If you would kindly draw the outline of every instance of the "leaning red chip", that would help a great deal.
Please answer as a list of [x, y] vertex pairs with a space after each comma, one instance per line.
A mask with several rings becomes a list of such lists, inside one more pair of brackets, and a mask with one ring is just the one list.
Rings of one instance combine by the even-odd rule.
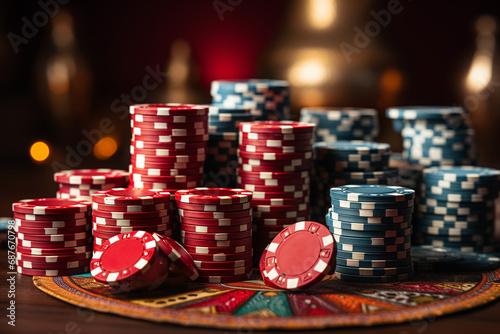
[[150, 205], [168, 202], [170, 199], [170, 193], [165, 191], [152, 191], [144, 189], [130, 188], [115, 188], [107, 190], [101, 191], [92, 195], [93, 202], [110, 205]]
[[[270, 281], [275, 286], [285, 289], [303, 289], [312, 286], [317, 283], [335, 267], [336, 247], [334, 239], [327, 227], [319, 223], [308, 221], [303, 221], [295, 224], [279, 233], [268, 246], [263, 254], [264, 265], [261, 269], [261, 273], [265, 281]], [[302, 246], [307, 244], [307, 248]]]
[[194, 188], [192, 189], [180, 190], [175, 193], [175, 199], [180, 202], [194, 204], [205, 204], [226, 205], [246, 203], [250, 201], [252, 197], [252, 192], [243, 189], [223, 188]]
[[195, 265], [191, 256], [185, 248], [174, 240], [168, 237], [160, 235], [156, 233], [152, 235], [157, 242], [161, 251], [189, 278], [192, 280], [196, 280], [199, 276], [197, 269]]
[[129, 176], [128, 172], [122, 170], [102, 169], [81, 169], [77, 170], [66, 170], [58, 172], [54, 174], [54, 179], [56, 182], [68, 184], [90, 184], [94, 185], [98, 184], [115, 183], [123, 183], [128, 182], [128, 178]]
[[27, 199], [15, 202], [11, 205], [14, 212], [38, 215], [65, 214], [85, 213], [90, 211], [91, 207], [91, 203], [90, 202], [72, 199], [46, 198], [41, 198], [37, 199]]

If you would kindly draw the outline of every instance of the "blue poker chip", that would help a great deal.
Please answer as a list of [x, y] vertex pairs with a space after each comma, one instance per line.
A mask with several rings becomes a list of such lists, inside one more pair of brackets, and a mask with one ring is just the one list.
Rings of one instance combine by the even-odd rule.
[[353, 201], [384, 202], [395, 202], [406, 201], [415, 198], [415, 191], [412, 189], [402, 187], [394, 186], [364, 185], [346, 185], [346, 186], [331, 188], [330, 191], [330, 195], [332, 199]]
[[452, 208], [477, 208], [490, 207], [494, 205], [494, 201], [492, 200], [484, 202], [479, 203], [475, 202], [450, 202], [442, 200], [438, 200], [429, 198], [423, 198], [421, 201], [422, 204], [429, 206], [447, 207]]
[[414, 211], [414, 207], [403, 208], [383, 209], [353, 209], [338, 207], [332, 204], [332, 212], [340, 215], [344, 215], [360, 217], [385, 217], [406, 216], [411, 215]]
[[390, 152], [390, 145], [386, 143], [381, 143], [358, 141], [341, 141], [339, 142], [320, 142], [315, 144], [315, 148], [319, 150], [338, 152], [343, 152], [351, 154], [365, 154], [386, 152]]
[[220, 116], [224, 118], [228, 114], [234, 117], [234, 116], [238, 115], [239, 116], [245, 116], [250, 115], [251, 110], [248, 108], [239, 107], [235, 107], [231, 108], [222, 106], [214, 105], [208, 105], [209, 111], [208, 115], [210, 116], [208, 117], [214, 116], [218, 116], [222, 115], [224, 116]]
[[326, 120], [351, 119], [358, 119], [363, 117], [367, 117], [371, 119], [378, 119], [378, 113], [376, 109], [368, 108], [344, 108], [322, 107], [305, 107], [300, 110], [300, 116], [305, 117], [309, 115], [317, 117]]
[[482, 181], [484, 182], [476, 181], [455, 181], [455, 182], [436, 179], [429, 177], [425, 177], [424, 184], [428, 187], [439, 187], [445, 189], [457, 189], [465, 191], [475, 191], [479, 188], [486, 188], [490, 187], [491, 188], [496, 187], [497, 189], [500, 185], [500, 182], [496, 181]]
[[394, 224], [406, 222], [411, 222], [412, 218], [412, 215], [399, 216], [389, 217], [362, 217], [349, 215], [339, 214], [334, 212], [330, 212], [330, 216], [332, 220], [341, 222], [346, 223], [353, 223], [376, 224]]
[[283, 80], [263, 79], [250, 79], [246, 80], [220, 80], [212, 81], [211, 86], [211, 94], [222, 92], [247, 93], [248, 92], [265, 92], [271, 90], [289, 90], [289, 83]]
[[429, 245], [439, 247], [448, 247], [452, 248], [469, 247], [475, 247], [484, 246], [488, 243], [482, 242], [476, 242], [472, 241], [464, 242], [456, 242], [440, 240], [435, 239], [431, 237], [426, 237], [428, 238], [424, 238], [422, 244], [425, 245]]
[[495, 181], [489, 185], [477, 186], [473, 188], [448, 188], [435, 185], [431, 185], [427, 182], [423, 181], [425, 182], [421, 187], [422, 191], [427, 192], [434, 194], [460, 194], [458, 195], [464, 194], [477, 195], [490, 196], [494, 196], [498, 194], [499, 188]]
[[428, 206], [421, 204], [419, 207], [419, 211], [424, 213], [444, 215], [472, 215], [481, 214], [485, 213], [487, 209], [485, 207], [481, 208], [456, 208], [440, 207]]
[[494, 214], [491, 212], [486, 214], [474, 215], [441, 215], [425, 213], [421, 213], [419, 220], [427, 221], [430, 222], [434, 221], [455, 222], [488, 222], [494, 220]]
[[[500, 267], [500, 259], [497, 255], [479, 253], [468, 251], [462, 251], [457, 249], [445, 247], [421, 246], [416, 246], [412, 248], [414, 263], [420, 268], [436, 270], [444, 270], [448, 271], [452, 270], [459, 271], [477, 271], [494, 270]], [[479, 250], [493, 250], [496, 246], [485, 246], [483, 247], [466, 247], [464, 248], [475, 248]]]
[[402, 274], [409, 273], [415, 271], [412, 264], [404, 266], [397, 267], [377, 268], [370, 268], [342, 266], [337, 263], [335, 268], [335, 272], [345, 274], [364, 276], [375, 276], [373, 277], [382, 276], [389, 276]]
[[439, 247], [419, 246], [412, 246], [412, 258], [413, 262], [417, 265], [422, 265], [426, 266], [433, 265], [440, 265], [453, 263], [461, 259], [460, 254], [455, 250], [444, 248]]
[[407, 258], [395, 260], [358, 260], [348, 259], [337, 257], [336, 260], [336, 265], [339, 266], [361, 268], [385, 268], [400, 267], [407, 266], [412, 264], [412, 259], [410, 255]]
[[461, 116], [465, 114], [465, 110], [461, 107], [451, 106], [403, 106], [399, 107], [391, 107], [386, 110], [386, 116], [391, 119], [403, 119], [408, 120], [425, 119], [440, 120], [449, 118], [455, 116]]
[[[465, 242], [485, 242], [489, 244], [493, 241], [492, 235], [485, 233], [479, 233], [478, 234], [474, 234], [452, 235], [422, 235], [423, 239], [434, 240], [439, 240], [443, 241], [456, 243]], [[482, 230], [485, 231], [487, 230]]]
[[371, 283], [375, 284], [380, 283], [387, 283], [405, 281], [410, 279], [414, 277], [414, 272], [406, 273], [397, 275], [383, 276], [366, 276], [354, 275], [335, 272], [335, 277], [341, 280], [357, 282], [362, 283]]
[[356, 252], [337, 250], [337, 259], [365, 260], [371, 260], [369, 261], [378, 260], [380, 261], [385, 260], [403, 260], [407, 259], [412, 256], [412, 250], [407, 250], [396, 252], [377, 252], [379, 253]]
[[414, 206], [414, 199], [406, 201], [398, 202], [359, 202], [347, 201], [343, 200], [331, 199], [331, 204], [337, 207], [353, 209], [365, 209], [369, 210], [378, 209], [391, 209], [408, 208]]
[[398, 120], [392, 120], [395, 122], [401, 122], [402, 126], [399, 132], [404, 128], [412, 128], [418, 130], [430, 130], [438, 132], [439, 131], [444, 132], [452, 130], [465, 130], [470, 129], [470, 122], [467, 122], [463, 116], [455, 116], [439, 120], [434, 119]]
[[442, 131], [427, 129], [416, 129], [407, 127], [402, 130], [402, 136], [414, 137], [421, 138], [432, 138], [436, 137], [447, 138], [457, 138], [475, 137], [475, 130], [471, 128], [446, 130]]
[[410, 242], [392, 245], [366, 245], [350, 244], [337, 242], [337, 249], [344, 251], [376, 253], [381, 252], [396, 252], [410, 249], [411, 245]]
[[394, 230], [394, 229], [390, 230], [372, 231], [361, 231], [348, 229], [336, 228], [332, 226], [331, 230], [332, 234], [340, 236], [356, 237], [379, 238], [394, 238], [398, 237], [411, 236], [412, 232], [412, 228], [411, 227], [403, 229]]
[[328, 214], [326, 217], [326, 222], [332, 233], [337, 229], [359, 231], [395, 231], [410, 228], [411, 226], [411, 221], [401, 222], [403, 223], [378, 224], [354, 223], [347, 222], [343, 222], [331, 220], [331, 218]]
[[487, 221], [476, 222], [460, 221], [452, 221], [432, 220], [428, 220], [419, 218], [418, 223], [420, 226], [427, 227], [447, 228], [472, 229], [477, 229], [486, 228], [494, 225], [495, 220]]
[[416, 224], [415, 228], [421, 232], [432, 235], [453, 236], [457, 236], [473, 234], [477, 234], [483, 232], [487, 232], [492, 233], [493, 229], [489, 229], [483, 230], [485, 229], [462, 228], [464, 229], [458, 228], [446, 228], [448, 227], [441, 228], [428, 226], [424, 226]]
[[447, 193], [441, 194], [431, 193], [427, 191], [425, 193], [425, 197], [440, 200], [452, 202], [482, 202], [496, 199], [498, 197], [498, 193], [488, 194], [484, 195], [480, 194], [473, 194], [465, 193], [461, 194]]
[[404, 236], [398, 237], [370, 237], [366, 236], [360, 237], [353, 237], [334, 234], [334, 238], [337, 243], [359, 245], [378, 246], [397, 245], [407, 243], [411, 241], [411, 235]]
[[384, 162], [389, 160], [390, 154], [389, 152], [383, 153], [364, 154], [350, 153], [336, 153], [334, 154], [330, 152], [326, 153], [315, 147], [317, 143], [312, 146], [315, 152], [318, 160], [326, 162], [334, 162], [338, 161], [353, 162], [367, 161], [372, 162]]
[[440, 180], [453, 181], [500, 181], [500, 171], [496, 169], [483, 167], [469, 166], [442, 166], [440, 167], [434, 167], [425, 169], [423, 173], [425, 178], [432, 178]]

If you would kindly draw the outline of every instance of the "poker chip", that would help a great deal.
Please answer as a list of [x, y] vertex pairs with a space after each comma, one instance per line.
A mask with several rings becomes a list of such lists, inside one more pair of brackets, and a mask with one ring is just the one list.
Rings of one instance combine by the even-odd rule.
[[282, 145], [287, 146], [287, 141], [304, 140], [308, 142], [312, 139], [314, 139], [314, 133], [303, 133], [285, 134], [279, 133], [281, 134], [275, 133], [256, 133], [252, 132], [248, 133], [242, 132], [239, 137], [243, 140], [253, 140], [266, 141], [265, 146], [276, 147]]
[[92, 242], [91, 237], [77, 240], [61, 241], [36, 241], [17, 239], [16, 244], [23, 247], [48, 249], [53, 248], [59, 249], [60, 248], [72, 248], [87, 245]]
[[196, 189], [180, 190], [175, 193], [176, 200], [182, 203], [215, 205], [230, 205], [250, 202], [252, 198], [252, 192], [241, 189], [212, 188], [211, 188], [194, 188]]
[[211, 255], [220, 254], [226, 254], [240, 253], [249, 252], [253, 249], [251, 245], [245, 245], [230, 247], [214, 247], [200, 246], [196, 246], [184, 245], [185, 248], [191, 255], [196, 254], [213, 254]]
[[86, 259], [68, 262], [52, 263], [44, 263], [36, 262], [22, 261], [16, 260], [18, 266], [24, 269], [49, 270], [55, 270], [72, 269], [79, 269], [84, 267], [88, 267], [90, 263], [90, 258]]
[[21, 245], [17, 245], [16, 252], [28, 255], [50, 256], [57, 255], [68, 255], [85, 253], [92, 250], [92, 246], [87, 244], [87, 245], [75, 247], [59, 248], [44, 248], [26, 247]]
[[253, 223], [254, 225], [263, 226], [272, 226], [277, 228], [281, 225], [288, 225], [293, 224], [298, 220], [295, 218], [286, 218], [282, 219], [278, 218], [255, 218], [253, 219]]
[[208, 108], [204, 106], [197, 105], [191, 104], [183, 104], [170, 103], [166, 104], [144, 104], [132, 105], [130, 108], [130, 115], [136, 115], [159, 116], [204, 116], [208, 114]]
[[202, 228], [202, 226], [211, 227], [225, 227], [244, 225], [252, 223], [252, 219], [251, 215], [250, 215], [239, 218], [193, 218], [184, 216], [180, 216], [180, 223], [188, 225], [193, 225]]
[[251, 251], [246, 251], [248, 252], [235, 253], [231, 253], [227, 254], [223, 253], [209, 254], [201, 254], [191, 253], [192, 258], [196, 261], [208, 261], [219, 262], [234, 261], [238, 261], [252, 259], [252, 256], [253, 252]]
[[264, 186], [249, 184], [244, 184], [246, 190], [254, 192], [261, 192], [265, 191], [276, 192], [288, 192], [303, 191], [311, 189], [309, 184], [296, 185], [274, 186]]
[[91, 204], [90, 202], [66, 199], [48, 198], [42, 198], [38, 199], [27, 199], [12, 203], [13, 211], [15, 212], [36, 215], [67, 214], [82, 213], [88, 212]]
[[332, 207], [332, 212], [342, 215], [356, 216], [363, 217], [387, 217], [404, 216], [411, 215], [414, 209], [412, 205], [410, 208], [380, 209], [375, 209], [371, 210], [367, 209], [356, 209], [340, 208], [334, 205]]
[[239, 130], [244, 133], [263, 133], [284, 134], [288, 134], [309, 133], [314, 130], [316, 124], [299, 122], [287, 121], [261, 121], [257, 122], [245, 123], [239, 125]]
[[337, 243], [347, 244], [362, 245], [374, 246], [391, 245], [396, 245], [411, 242], [411, 234], [409, 235], [397, 237], [377, 237], [367, 236], [367, 235], [355, 237], [340, 235], [334, 233], [333, 235]]
[[392, 282], [405, 281], [410, 279], [414, 277], [414, 273], [412, 272], [395, 275], [375, 276], [363, 276], [336, 272], [334, 276], [338, 279], [357, 282], [364, 283], [388, 283]]
[[159, 203], [157, 204], [135, 205], [123, 205], [103, 204], [95, 202], [91, 204], [94, 211], [95, 210], [109, 212], [140, 212], [155, 211], [164, 210], [169, 208], [168, 202]]
[[163, 142], [163, 143], [151, 141], [136, 140], [132, 139], [131, 144], [134, 148], [145, 149], [154, 149], [154, 150], [158, 149], [179, 150], [185, 150], [202, 149], [206, 148], [207, 144], [208, 143], [202, 142], [191, 141], [187, 142], [176, 141], [170, 142]]
[[281, 219], [288, 218], [292, 218], [307, 217], [309, 214], [309, 209], [305, 209], [307, 210], [297, 211], [280, 211], [264, 212], [254, 211], [253, 213], [253, 217], [256, 218], [262, 218], [266, 219], [275, 218]]
[[215, 219], [236, 218], [240, 218], [247, 217], [252, 215], [252, 211], [250, 210], [233, 211], [221, 212], [208, 212], [188, 210], [183, 209], [179, 209], [179, 215], [181, 216], [193, 218], [210, 219]]
[[390, 268], [395, 267], [393, 268], [408, 266], [413, 263], [412, 258], [409, 256], [406, 258], [394, 260], [362, 260], [348, 259], [339, 257], [338, 256], [336, 260], [337, 264], [337, 268], [343, 268], [347, 267], [354, 268], [376, 268], [381, 269]]
[[127, 172], [119, 170], [103, 169], [82, 169], [78, 170], [67, 170], [58, 172], [54, 174], [54, 181], [65, 184], [87, 184], [94, 185], [98, 184], [117, 183], [123, 183], [128, 181], [129, 174]]
[[71, 214], [54, 214], [50, 215], [38, 214], [31, 214], [19, 213], [14, 211], [13, 217], [23, 220], [34, 221], [57, 221], [74, 220], [78, 220], [87, 218], [91, 215], [89, 212], [83, 212]]
[[120, 234], [105, 241], [99, 250], [95, 251], [90, 266], [90, 272], [96, 281], [107, 284], [114, 288], [124, 291], [129, 291], [141, 289], [152, 289], [162, 284], [168, 275], [168, 269], [171, 262], [165, 254], [159, 250], [157, 242], [150, 233], [142, 231], [134, 231], [136, 232]]
[[[15, 219], [15, 223], [14, 228], [16, 232], [31, 234], [40, 234], [51, 235], [56, 234], [75, 233], [87, 231], [89, 228], [88, 220], [85, 219], [81, 220], [82, 224], [74, 226], [66, 227], [66, 225], [62, 225], [62, 227], [54, 227], [53, 221], [48, 224], [44, 226], [41, 223], [43, 222], [36, 222], [32, 225], [23, 223], [23, 221], [19, 219]], [[24, 221], [25, 222], [32, 223], [32, 221]]]
[[279, 186], [286, 186], [291, 185], [298, 186], [302, 186], [310, 182], [310, 178], [292, 179], [268, 179], [250, 178], [246, 177], [238, 176], [237, 181], [240, 187], [242, 187], [248, 184], [262, 186], [270, 186], [274, 187]]
[[481, 271], [497, 269], [500, 265], [500, 258], [489, 254], [484, 254], [472, 252], [462, 251], [455, 248], [426, 246], [415, 246], [412, 257], [415, 264], [422, 270], [438, 270], [473, 271]]
[[219, 269], [244, 268], [252, 265], [252, 260], [253, 259], [249, 258], [244, 260], [224, 261], [203, 261], [195, 260], [194, 262], [196, 267], [202, 269], [200, 268], [209, 269]]
[[350, 215], [346, 215], [333, 212], [330, 212], [329, 214], [333, 221], [339, 221], [343, 223], [361, 223], [369, 225], [372, 224], [399, 224], [407, 222], [411, 222], [412, 218], [411, 214], [403, 216], [383, 217], [363, 217]]
[[375, 202], [394, 202], [407, 201], [415, 198], [415, 191], [411, 189], [402, 187], [394, 186], [364, 185], [348, 185], [346, 186], [333, 188], [329, 191], [332, 198], [340, 200], [358, 201], [362, 202], [364, 201]]
[[53, 234], [49, 235], [41, 234], [33, 234], [17, 232], [16, 235], [18, 241], [21, 240], [40, 242], [60, 242], [73, 241], [87, 239], [92, 236], [91, 235], [90, 231], [85, 231], [81, 232], [64, 234]]
[[199, 274], [192, 258], [185, 248], [174, 240], [168, 237], [163, 236], [159, 234], [155, 233], [153, 237], [157, 242], [161, 251], [169, 258], [171, 262], [181, 270], [188, 278], [192, 280], [196, 280], [199, 276]]
[[330, 227], [334, 229], [341, 229], [359, 231], [390, 231], [395, 230], [406, 229], [411, 227], [411, 222], [409, 218], [408, 221], [399, 223], [392, 223], [386, 224], [382, 223], [376, 224], [371, 224], [363, 222], [349, 222], [334, 220], [331, 219], [331, 214], [326, 216], [326, 224]]
[[359, 237], [372, 238], [389, 238], [403, 237], [408, 236], [412, 234], [412, 227], [401, 229], [393, 229], [374, 231], [370, 231], [368, 234], [367, 231], [359, 230], [344, 229], [335, 227], [328, 221], [326, 226], [333, 227], [333, 234], [336, 236]]
[[95, 222], [92, 226], [94, 232], [99, 232], [119, 234], [129, 232], [136, 230], [140, 230], [148, 232], [159, 232], [168, 230], [173, 228], [173, 224], [160, 224], [145, 226], [147, 225], [139, 226], [112, 226], [100, 224], [95, 224]]
[[24, 275], [35, 276], [48, 276], [52, 277], [57, 276], [65, 276], [76, 275], [86, 273], [89, 271], [89, 267], [87, 266], [77, 268], [65, 269], [36, 269], [26, 268], [19, 265], [17, 267], [17, 272]]
[[343, 208], [363, 210], [375, 210], [397, 208], [395, 209], [404, 208], [408, 208], [414, 206], [414, 201], [413, 199], [406, 201], [393, 203], [389, 202], [388, 203], [380, 202], [353, 202], [344, 200], [340, 200], [332, 199], [331, 204], [337, 207]]
[[180, 234], [181, 238], [182, 237], [194, 239], [213, 240], [219, 241], [224, 240], [229, 240], [247, 238], [252, 236], [251, 230], [241, 232], [235, 232], [229, 233], [219, 232], [207, 233], [209, 232], [202, 233], [190, 232], [182, 230], [181, 229]]
[[251, 237], [239, 239], [223, 240], [213, 240], [197, 239], [186, 237], [181, 237], [180, 241], [184, 245], [191, 246], [214, 247], [232, 247], [250, 245], [252, 244], [252, 239]]
[[90, 260], [92, 256], [92, 252], [88, 252], [84, 253], [69, 255], [59, 255], [45, 256], [29, 255], [17, 252], [16, 255], [16, 260], [24, 262], [36, 263], [49, 264], [53, 263], [57, 264], [62, 263], [68, 263], [85, 260]]
[[132, 220], [137, 219], [145, 219], [165, 217], [168, 216], [168, 211], [167, 209], [155, 211], [137, 212], [128, 212], [110, 211], [112, 212], [106, 211], [102, 211], [95, 209], [93, 212], [94, 217], [106, 218], [115, 219], [128, 219]]
[[[304, 289], [317, 283], [335, 267], [335, 241], [329, 231], [322, 225], [315, 222], [308, 221], [304, 221], [295, 224], [278, 234], [268, 246], [262, 256], [261, 261], [263, 265], [261, 272], [264, 282], [272, 287], [279, 287], [285, 289]], [[306, 248], [299, 246], [305, 244], [309, 246]], [[304, 259], [299, 262], [298, 259]]]
[[412, 250], [407, 250], [392, 252], [362, 252], [337, 250], [337, 258], [349, 259], [354, 260], [371, 260], [369, 261], [378, 260], [388, 260], [386, 261], [394, 260], [398, 260], [410, 258], [412, 255]]
[[105, 190], [92, 195], [92, 198], [95, 203], [110, 205], [151, 205], [170, 201], [170, 193], [163, 191], [158, 192], [141, 189], [127, 188], [129, 189], [119, 188], [113, 188], [115, 189]]
[[218, 269], [210, 268], [197, 268], [200, 273], [201, 277], [220, 276], [235, 276], [247, 274], [251, 272], [252, 268], [251, 264], [244, 267], [230, 268], [223, 268], [225, 269], [217, 268]]
[[249, 209], [251, 207], [250, 202], [239, 204], [226, 204], [222, 205], [212, 204], [190, 204], [181, 202], [177, 202], [177, 206], [179, 209], [199, 211], [210, 212], [221, 212], [240, 211]]
[[227, 233], [248, 231], [252, 229], [252, 223], [230, 226], [205, 226], [186, 224], [181, 222], [179, 226], [180, 226], [181, 230], [188, 232], [205, 233], [212, 233], [227, 232]]
[[150, 182], [136, 181], [132, 181], [131, 186], [141, 189], [172, 189], [189, 188], [198, 186], [200, 182], [196, 181], [191, 181], [179, 183], [175, 182]]

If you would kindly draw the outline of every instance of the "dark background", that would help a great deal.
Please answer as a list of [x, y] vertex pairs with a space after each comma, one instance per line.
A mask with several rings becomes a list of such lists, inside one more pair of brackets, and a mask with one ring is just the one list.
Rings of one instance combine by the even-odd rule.
[[[158, 63], [164, 72], [174, 40], [183, 39], [192, 47], [192, 63], [191, 90], [197, 93], [192, 102], [210, 103], [209, 87], [212, 80], [238, 78], [273, 77], [273, 73], [264, 71], [267, 51], [286, 33], [290, 1], [278, 0], [244, 0], [231, 11], [225, 12], [223, 21], [218, 17], [212, 1], [74, 1], [59, 7], [73, 14], [77, 54], [92, 77], [91, 92], [84, 107], [75, 105], [78, 114], [67, 123], [56, 121], [45, 96], [40, 91], [40, 75], [44, 70], [44, 62], [53, 51], [50, 46], [50, 24], [40, 28], [37, 34], [26, 44], [21, 44], [16, 55], [7, 37], [8, 32], [20, 34], [24, 16], [30, 20], [41, 9], [37, 1], [13, 1], [0, 3], [0, 111], [1, 168], [0, 173], [0, 216], [10, 215], [10, 203], [21, 198], [53, 197], [58, 186], [52, 180], [54, 160], [64, 162], [65, 146], [75, 147], [83, 138], [81, 129], [94, 129], [102, 117], [109, 117], [116, 127], [113, 136], [119, 140], [118, 152], [110, 159], [103, 161], [89, 156], [78, 164], [78, 168], [106, 167], [127, 169], [129, 130], [128, 119], [122, 120], [110, 110], [112, 102], [142, 83], [146, 66], [155, 67]], [[475, 50], [475, 21], [480, 15], [487, 14], [500, 19], [500, 7], [498, 1], [447, 1], [415, 0], [400, 2], [406, 8], [375, 38], [380, 47], [390, 53], [392, 61], [404, 74], [404, 86], [396, 101], [396, 105], [462, 105], [464, 100], [463, 83]], [[472, 118], [478, 137], [482, 165], [500, 167], [498, 144], [500, 140], [500, 114], [499, 92], [493, 89], [485, 111], [480, 118]], [[38, 140], [49, 142], [53, 153], [44, 163], [36, 163], [29, 156], [29, 145]], [[368, 12], [355, 23], [343, 22], [344, 40], [352, 41], [355, 24], [367, 22], [369, 10], [379, 10], [387, 7], [387, 1], [367, 1]], [[396, 151], [401, 148], [400, 138], [391, 130], [390, 123], [382, 121], [382, 138], [390, 142]], [[173, 102], [158, 99], [166, 88], [164, 82], [142, 102]], [[365, 95], [360, 92], [358, 99], [351, 99], [351, 106], [370, 106], [372, 102], [361, 98]], [[492, 82], [500, 82], [499, 58], [496, 54]], [[345, 7], [351, 1], [340, 1]]]

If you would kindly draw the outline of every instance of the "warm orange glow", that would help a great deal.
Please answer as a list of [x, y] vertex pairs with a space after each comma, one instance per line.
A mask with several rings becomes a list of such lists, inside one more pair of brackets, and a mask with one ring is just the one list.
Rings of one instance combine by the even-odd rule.
[[396, 69], [392, 68], [387, 70], [383, 73], [381, 80], [381, 87], [384, 93], [396, 93], [400, 91], [402, 87], [403, 81], [403, 79], [401, 73]]
[[45, 142], [39, 141], [33, 144], [30, 149], [30, 154], [33, 160], [38, 161], [36, 162], [41, 162], [47, 159], [50, 153], [50, 148]]
[[101, 160], [105, 160], [110, 158], [110, 157], [116, 153], [117, 149], [117, 144], [115, 140], [113, 138], [109, 137], [103, 137], [94, 147], [94, 153], [95, 157]]
[[331, 26], [334, 21], [336, 17], [337, 11], [336, 4], [335, 0], [308, 0], [308, 20], [311, 27], [317, 30], [325, 29]]

